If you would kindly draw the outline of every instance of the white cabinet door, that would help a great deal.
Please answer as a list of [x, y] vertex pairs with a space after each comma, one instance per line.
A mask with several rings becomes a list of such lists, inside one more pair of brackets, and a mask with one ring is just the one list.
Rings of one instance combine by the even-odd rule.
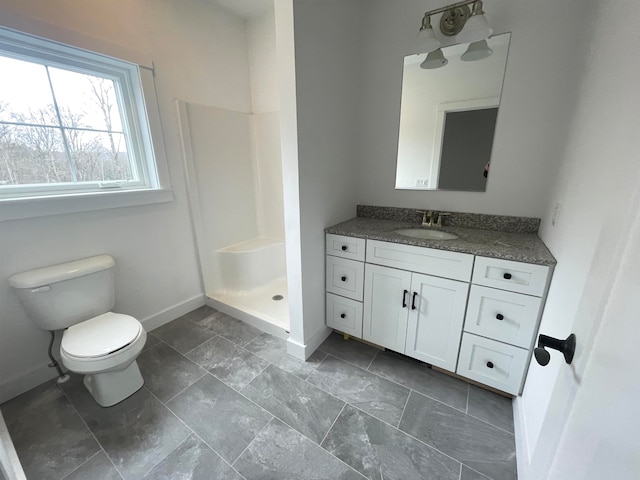
[[365, 281], [363, 313], [363, 339], [402, 353], [405, 345], [407, 322], [407, 315], [410, 300], [409, 293], [411, 282], [411, 273], [406, 271], [374, 265], [366, 264], [365, 271]]
[[414, 273], [412, 279], [407, 332], [405, 354], [444, 369], [455, 372], [469, 286], [467, 283]]

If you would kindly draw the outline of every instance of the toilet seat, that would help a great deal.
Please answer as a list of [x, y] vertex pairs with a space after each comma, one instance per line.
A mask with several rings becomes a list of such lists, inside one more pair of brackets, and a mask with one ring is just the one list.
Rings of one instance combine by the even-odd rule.
[[107, 356], [125, 348], [132, 343], [139, 337], [142, 326], [138, 320], [127, 315], [108, 312], [70, 327], [64, 332], [61, 344], [61, 351], [68, 355], [77, 359], [92, 359]]

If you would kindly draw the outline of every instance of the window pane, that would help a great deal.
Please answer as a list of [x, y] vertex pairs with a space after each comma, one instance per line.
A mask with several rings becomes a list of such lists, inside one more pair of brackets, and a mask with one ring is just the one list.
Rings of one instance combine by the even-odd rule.
[[37, 64], [0, 56], [0, 121], [15, 121], [29, 123], [46, 121], [46, 125], [58, 125], [53, 108], [53, 100], [50, 87], [44, 66]]
[[124, 134], [111, 134], [80, 130], [72, 130], [64, 129], [77, 174], [78, 182], [101, 181], [122, 181], [133, 180]]
[[0, 185], [34, 184], [71, 182], [72, 180], [67, 157], [64, 149], [61, 131], [55, 128], [41, 127], [26, 127], [0, 124]]
[[51, 67], [49, 69], [55, 95], [61, 114], [63, 125], [72, 127], [79, 126], [95, 129], [122, 132], [122, 123], [113, 80]]

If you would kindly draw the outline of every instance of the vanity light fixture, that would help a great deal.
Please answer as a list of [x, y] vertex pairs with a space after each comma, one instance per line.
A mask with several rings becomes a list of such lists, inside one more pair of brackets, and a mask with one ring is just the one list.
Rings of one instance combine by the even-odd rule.
[[466, 62], [480, 60], [488, 57], [492, 55], [493, 51], [488, 45], [486, 39], [484, 39], [479, 41], [471, 43], [465, 52], [460, 56], [461, 60]]
[[[440, 34], [450, 37], [454, 35], [459, 43], [472, 43], [464, 55], [468, 55], [465, 61], [478, 60], [489, 56], [493, 53], [486, 43], [486, 39], [494, 32], [489, 26], [484, 14], [482, 0], [463, 0], [463, 1], [425, 12], [417, 38], [416, 47], [417, 53], [432, 52], [440, 49], [441, 42], [436, 36], [431, 23], [431, 16], [442, 13], [440, 20]], [[421, 66], [426, 64], [429, 58], [426, 59]], [[438, 68], [424, 66], [421, 68]], [[438, 66], [446, 65], [445, 61]], [[438, 57], [443, 54], [440, 50]], [[471, 10], [468, 5], [472, 5]]]
[[419, 66], [423, 69], [434, 69], [439, 68], [444, 66], [448, 63], [448, 59], [445, 57], [441, 48], [439, 48], [430, 52], [429, 52], [426, 58]]

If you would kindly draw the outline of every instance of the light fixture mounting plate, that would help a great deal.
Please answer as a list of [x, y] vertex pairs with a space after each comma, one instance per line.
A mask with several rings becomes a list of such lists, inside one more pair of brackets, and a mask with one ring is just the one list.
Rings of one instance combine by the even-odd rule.
[[440, 21], [440, 29], [442, 34], [448, 36], [453, 36], [458, 34], [464, 26], [471, 13], [468, 5], [454, 7], [449, 9], [442, 14]]

